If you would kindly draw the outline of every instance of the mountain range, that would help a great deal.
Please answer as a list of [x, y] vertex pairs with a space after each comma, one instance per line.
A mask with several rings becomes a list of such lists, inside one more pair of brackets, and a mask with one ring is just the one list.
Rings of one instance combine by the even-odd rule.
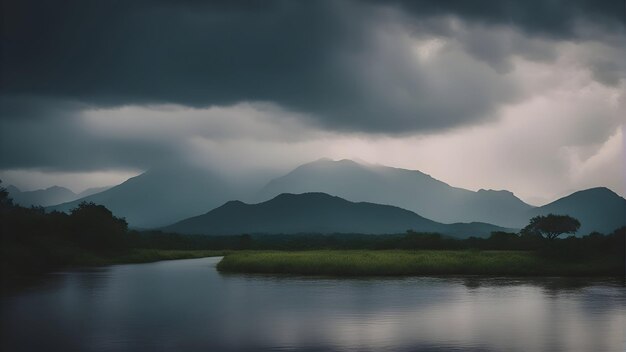
[[350, 160], [339, 160], [321, 159], [298, 167], [284, 176], [271, 180], [256, 196], [257, 201], [267, 200], [282, 193], [322, 192], [338, 196], [351, 201], [394, 205], [412, 211], [425, 217], [443, 223], [466, 222], [484, 222], [510, 228], [521, 228], [528, 224], [529, 219], [536, 215], [565, 214], [576, 217], [582, 223], [579, 233], [584, 234], [594, 231], [608, 233], [621, 226], [626, 226], [626, 200], [607, 188], [602, 187], [579, 191], [543, 206], [535, 207], [523, 202], [511, 192], [504, 190], [486, 190], [472, 191], [451, 186], [419, 171], [402, 169], [378, 165], [371, 165]]
[[268, 200], [282, 193], [322, 192], [334, 195], [353, 201], [361, 201], [398, 206], [415, 212], [427, 218], [443, 223], [479, 221], [510, 227], [521, 227], [529, 220], [525, 215], [532, 207], [507, 191], [481, 190], [477, 192], [451, 186], [419, 171], [359, 163], [351, 160], [334, 161], [329, 159], [321, 159], [298, 167], [284, 176], [272, 180], [257, 195], [256, 201]]
[[163, 228], [162, 231], [190, 234], [231, 235], [247, 233], [252, 234], [347, 233], [374, 234], [385, 234], [402, 233], [408, 230], [423, 232], [434, 232], [458, 237], [485, 236], [494, 231], [507, 231], [507, 229], [484, 223], [467, 223], [443, 224], [427, 219], [412, 212], [398, 207], [364, 202], [357, 203], [323, 193], [306, 193], [302, 194], [282, 194], [268, 201], [256, 204], [247, 204], [240, 201], [231, 201], [205, 214], [187, 219]]
[[91, 188], [79, 193], [75, 193], [66, 187], [54, 186], [44, 189], [29, 191], [22, 191], [14, 186], [11, 185], [6, 188], [10, 196], [15, 203], [25, 207], [38, 206], [48, 206], [71, 201], [104, 191], [110, 187], [106, 187]]
[[586, 234], [592, 231], [607, 233], [626, 224], [626, 200], [607, 188], [596, 188], [580, 191], [540, 207], [535, 207], [525, 203], [507, 190], [485, 190], [473, 191], [451, 186], [419, 171], [402, 169], [343, 160], [320, 159], [300, 166], [283, 176], [274, 179], [254, 192], [230, 180], [203, 169], [184, 165], [154, 168], [102, 192], [47, 208], [51, 210], [67, 211], [75, 207], [82, 201], [89, 201], [107, 206], [115, 214], [126, 218], [131, 226], [138, 228], [155, 228], [169, 225], [187, 218], [203, 214], [234, 199], [242, 199], [254, 205], [273, 199], [282, 194], [324, 193], [342, 198], [350, 202], [362, 202], [399, 207], [437, 223], [487, 223], [506, 228], [519, 229], [526, 225], [531, 217], [550, 213], [571, 215], [579, 219], [582, 224], [579, 234]]
[[227, 201], [241, 196], [236, 187], [220, 177], [204, 169], [187, 165], [178, 165], [174, 167], [160, 167], [151, 169], [116, 186], [99, 193], [47, 208], [51, 210], [68, 211], [74, 208], [82, 201], [105, 205], [117, 216], [125, 217], [131, 226], [137, 228], [151, 228], [167, 225], [190, 216], [201, 214], [222, 204]]

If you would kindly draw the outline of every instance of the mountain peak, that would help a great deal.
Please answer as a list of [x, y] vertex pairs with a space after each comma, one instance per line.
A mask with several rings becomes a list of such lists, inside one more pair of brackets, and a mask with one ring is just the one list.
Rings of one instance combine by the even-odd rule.
[[300, 166], [315, 165], [360, 165], [362, 164], [358, 162], [351, 159], [345, 159], [335, 160], [331, 158], [325, 157], [313, 161], [302, 165]]
[[46, 191], [59, 191], [75, 193], [73, 191], [65, 187], [60, 186], [56, 185], [54, 185], [50, 187], [43, 189]]
[[328, 194], [323, 192], [304, 192], [302, 193], [282, 193], [273, 198], [274, 199], [280, 199], [305, 198], [340, 198]]
[[626, 200], [611, 190], [605, 187], [597, 187], [578, 191], [538, 208], [533, 209], [531, 215], [545, 215], [550, 213], [557, 214], [565, 214], [578, 219], [581, 224], [578, 234], [587, 234], [593, 231], [597, 231], [603, 233], [608, 233], [622, 226], [626, 225]]
[[571, 195], [585, 193], [590, 193], [608, 195], [620, 197], [619, 195], [610, 189], [606, 187], [595, 187], [587, 189], [578, 191]]
[[29, 191], [22, 191], [11, 185], [6, 188], [15, 203], [24, 206], [47, 206], [69, 201], [76, 199], [77, 195], [69, 189], [59, 186], [52, 186], [44, 189], [40, 189]]
[[485, 189], [480, 189], [476, 192], [478, 193], [487, 194], [502, 195], [511, 196], [515, 196], [513, 192], [507, 190], [503, 190]]
[[227, 202], [223, 205], [245, 205], [247, 204], [240, 200], [231, 200]]
[[302, 193], [282, 193], [278, 195], [272, 199], [265, 202], [265, 203], [274, 202], [316, 202], [335, 201], [339, 200], [342, 201], [346, 201], [339, 197], [335, 196], [322, 192], [304, 192]]
[[584, 199], [589, 198], [595, 200], [599, 198], [604, 199], [620, 199], [624, 200], [624, 198], [620, 196], [616, 193], [610, 189], [606, 187], [596, 187], [577, 191], [559, 199], [552, 203], [561, 202], [566, 200], [575, 199]]

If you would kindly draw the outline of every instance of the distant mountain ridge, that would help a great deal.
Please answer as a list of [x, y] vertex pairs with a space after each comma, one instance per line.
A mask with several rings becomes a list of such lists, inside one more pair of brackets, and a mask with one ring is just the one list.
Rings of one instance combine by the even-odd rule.
[[191, 234], [228, 235], [266, 233], [264, 234], [335, 233], [386, 234], [401, 233], [410, 230], [421, 232], [436, 232], [452, 236], [485, 236], [494, 231], [503, 231], [507, 229], [484, 223], [453, 224], [449, 225], [432, 221], [412, 212], [398, 207], [364, 202], [354, 203], [341, 198], [323, 193], [306, 193], [302, 194], [282, 194], [268, 201], [256, 204], [247, 204], [240, 201], [231, 201], [202, 215], [190, 218], [162, 228], [163, 231]]
[[72, 201], [86, 196], [104, 191], [111, 187], [104, 187], [90, 188], [78, 194], [67, 188], [55, 185], [44, 189], [29, 191], [22, 191], [15, 186], [9, 184], [6, 188], [14, 203], [18, 204], [25, 207], [38, 206], [42, 206], [44, 207]]
[[196, 214], [200, 214], [240, 195], [236, 188], [220, 177], [204, 169], [187, 165], [178, 165], [174, 167], [159, 167], [151, 169], [120, 184], [107, 190], [72, 201], [47, 208], [49, 210], [69, 211], [83, 201], [92, 202], [103, 205], [110, 209], [116, 216], [125, 217], [131, 226], [142, 228], [152, 228], [169, 224]]
[[49, 188], [30, 191], [22, 191], [14, 186], [11, 185], [6, 188], [14, 203], [18, 204], [25, 207], [38, 206], [46, 206], [74, 200], [79, 196], [69, 189], [58, 186], [47, 187]]
[[539, 215], [556, 214], [562, 214], [569, 215], [578, 219], [581, 223], [581, 227], [578, 232], [580, 234], [587, 234], [593, 231], [604, 233], [609, 233], [618, 228], [626, 225], [626, 200], [607, 188], [603, 187], [598, 187], [585, 190], [581, 190], [543, 206], [532, 209], [528, 212], [528, 217]]
[[376, 165], [362, 164], [349, 160], [334, 161], [329, 159], [322, 159], [299, 166], [284, 176], [271, 180], [257, 195], [256, 202], [270, 199], [281, 193], [321, 192], [336, 195], [351, 201], [361, 201], [398, 206], [415, 212], [427, 218], [444, 223], [477, 221], [495, 224], [506, 227], [521, 227], [527, 223], [526, 213], [534, 207], [525, 203], [508, 191], [481, 190], [476, 192], [451, 186], [419, 171]]
[[112, 188], [65, 203], [49, 207], [46, 209], [68, 211], [77, 206], [80, 201], [90, 201], [107, 206], [117, 216], [125, 217], [133, 227], [152, 228], [163, 226], [206, 212], [233, 199], [244, 199], [250, 203], [261, 203], [284, 193], [298, 194], [315, 192], [331, 194], [352, 202], [365, 202], [400, 207], [440, 223], [463, 223], [480, 222], [515, 229], [525, 227], [531, 217], [551, 213], [572, 215], [583, 223], [578, 235], [596, 231], [608, 233], [621, 226], [626, 226], [626, 200], [607, 188], [596, 188], [580, 191], [540, 207], [534, 207], [523, 202], [509, 191], [480, 190], [475, 192], [451, 186], [419, 171], [408, 170], [345, 160], [320, 159], [300, 166], [283, 176], [272, 180], [254, 194], [251, 190], [204, 169], [185, 165], [163, 166], [151, 169]]

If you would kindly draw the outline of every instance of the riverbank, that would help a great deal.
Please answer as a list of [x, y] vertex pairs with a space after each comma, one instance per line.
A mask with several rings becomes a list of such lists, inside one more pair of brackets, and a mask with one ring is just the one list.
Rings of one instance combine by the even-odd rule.
[[445, 250], [317, 250], [313, 251], [245, 251], [228, 253], [218, 265], [217, 269], [222, 272], [342, 276], [386, 276], [419, 275], [496, 275], [519, 276], [615, 276], [624, 274], [623, 258], [608, 256], [600, 256], [577, 260], [566, 260], [556, 259], [530, 251], [501, 251]]
[[[11, 258], [4, 252], [2, 258], [2, 269], [0, 275], [0, 280], [5, 284], [22, 281], [28, 281], [46, 273], [67, 268], [102, 266], [120, 264], [131, 264], [146, 263], [166, 260], [189, 259], [226, 255], [229, 251], [217, 250], [174, 250], [152, 249], [131, 249], [117, 252], [105, 253], [98, 253], [82, 250], [64, 248], [53, 253], [33, 253], [29, 251], [18, 252], [13, 249]], [[24, 254], [20, 258], [15, 258], [16, 254]]]
[[190, 259], [207, 257], [222, 256], [228, 253], [227, 251], [213, 250], [173, 250], [151, 249], [133, 249], [125, 253], [110, 255], [102, 255], [86, 254], [82, 256], [78, 256], [71, 265], [96, 266], [122, 264], [145, 263], [166, 260]]

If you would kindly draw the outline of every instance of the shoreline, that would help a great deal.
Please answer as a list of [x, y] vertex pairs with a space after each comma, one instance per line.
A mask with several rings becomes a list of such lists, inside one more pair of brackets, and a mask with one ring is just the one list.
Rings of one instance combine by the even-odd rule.
[[82, 252], [68, 259], [68, 263], [32, 268], [20, 271], [10, 267], [5, 264], [2, 268], [0, 275], [0, 280], [1, 286], [11, 286], [18, 282], [35, 280], [44, 275], [58, 271], [81, 268], [85, 268], [129, 264], [139, 264], [173, 260], [194, 259], [224, 256], [229, 251], [221, 250], [192, 250], [144, 249], [133, 249], [124, 253], [98, 254], [90, 252]]
[[89, 256], [85, 262], [71, 265], [69, 267], [82, 266], [104, 266], [111, 265], [134, 264], [148, 263], [160, 261], [188, 259], [193, 259], [222, 256], [226, 255], [229, 251], [219, 250], [186, 250], [154, 249], [134, 249], [129, 252], [121, 255], [105, 256]]

